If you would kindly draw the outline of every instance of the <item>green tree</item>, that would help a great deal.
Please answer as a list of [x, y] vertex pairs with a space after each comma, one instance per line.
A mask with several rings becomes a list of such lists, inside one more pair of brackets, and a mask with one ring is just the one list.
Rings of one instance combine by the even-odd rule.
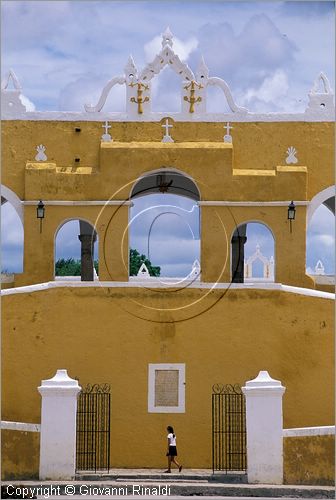
[[[58, 276], [80, 276], [81, 274], [81, 262], [82, 261], [73, 259], [74, 258], [65, 259], [61, 258], [63, 259], [59, 259], [56, 261], [55, 270], [55, 275]], [[98, 261], [94, 261], [94, 266], [96, 270], [97, 274], [98, 274]]]
[[130, 276], [136, 276], [140, 268], [143, 263], [145, 264], [149, 272], [150, 276], [154, 276], [156, 277], [160, 276], [160, 272], [161, 268], [158, 266], [153, 266], [150, 260], [144, 255], [140, 255], [138, 251], [135, 249], [130, 249]]

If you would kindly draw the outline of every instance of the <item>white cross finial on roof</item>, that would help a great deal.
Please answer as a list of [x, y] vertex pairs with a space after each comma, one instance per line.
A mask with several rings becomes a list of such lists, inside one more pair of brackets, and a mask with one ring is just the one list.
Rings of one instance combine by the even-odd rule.
[[161, 126], [164, 128], [165, 128], [165, 134], [161, 142], [174, 142], [174, 141], [170, 135], [169, 131], [170, 130], [168, 129], [173, 127], [173, 125], [169, 125], [169, 122], [167, 117], [165, 124]]
[[170, 30], [168, 26], [165, 31], [162, 35], [162, 47], [164, 47], [167, 45], [169, 45], [171, 48], [173, 45], [173, 40], [172, 42], [173, 35]]
[[223, 139], [225, 143], [232, 143], [232, 136], [230, 134], [230, 130], [234, 128], [231, 126], [230, 125], [228, 121], [227, 124], [223, 126], [226, 130], [226, 134]]
[[102, 136], [101, 138], [103, 142], [109, 142], [113, 141], [112, 137], [111, 136], [108, 132], [108, 129], [112, 127], [108, 124], [108, 121], [105, 121], [104, 125], [102, 125], [102, 128], [104, 128], [105, 132]]

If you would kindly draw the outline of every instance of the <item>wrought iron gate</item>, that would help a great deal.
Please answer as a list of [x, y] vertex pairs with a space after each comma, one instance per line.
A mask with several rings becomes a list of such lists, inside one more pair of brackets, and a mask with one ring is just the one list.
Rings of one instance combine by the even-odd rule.
[[246, 425], [245, 398], [238, 384], [232, 385], [228, 384], [224, 385], [218, 384], [213, 385], [212, 402], [212, 460], [213, 472], [218, 471], [223, 471], [227, 472], [236, 471], [246, 472]]
[[109, 470], [110, 464], [110, 386], [107, 384], [88, 384], [79, 394], [77, 407], [76, 438], [76, 471], [86, 471]]

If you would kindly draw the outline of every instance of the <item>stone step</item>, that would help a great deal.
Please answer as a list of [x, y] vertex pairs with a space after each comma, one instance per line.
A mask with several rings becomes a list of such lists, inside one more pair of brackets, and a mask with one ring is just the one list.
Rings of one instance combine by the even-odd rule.
[[[173, 484], [168, 481], [164, 484], [159, 482], [144, 482], [140, 480], [132, 483], [117, 481], [94, 481], [90, 482], [72, 481], [65, 482], [47, 481], [40, 482], [34, 481], [14, 481], [2, 483], [2, 494], [7, 494], [7, 486], [10, 485], [10, 490], [8, 498], [24, 498], [19, 496], [13, 496], [13, 488], [27, 488], [25, 498], [47, 498], [46, 493], [51, 498], [69, 497], [74, 495], [85, 496], [89, 498], [116, 498], [135, 495], [141, 498], [141, 496], [155, 497], [160, 495], [164, 497], [189, 496], [238, 497], [289, 498], [314, 498], [318, 499], [327, 498], [334, 498], [334, 488], [325, 486], [290, 486], [284, 485], [278, 486], [266, 485], [234, 484], [230, 485], [191, 481], [184, 483], [177, 483]], [[39, 490], [39, 488], [43, 488], [43, 493]]]
[[124, 472], [122, 473], [110, 472], [105, 474], [85, 473], [76, 474], [76, 480], [79, 481], [143, 481], [174, 482], [188, 482], [192, 481], [199, 482], [214, 482], [232, 484], [238, 484], [247, 483], [247, 474], [241, 474], [239, 473], [235, 474], [231, 473], [225, 474], [221, 473], [209, 474], [201, 474], [181, 471], [181, 473], [175, 473], [173, 472], [169, 474], [161, 473], [128, 473]]

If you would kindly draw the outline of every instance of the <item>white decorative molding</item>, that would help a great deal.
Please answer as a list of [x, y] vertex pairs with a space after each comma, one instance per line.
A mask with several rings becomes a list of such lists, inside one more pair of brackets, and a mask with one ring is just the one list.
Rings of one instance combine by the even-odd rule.
[[[244, 206], [248, 207], [253, 206], [278, 206], [280, 207], [289, 205], [291, 201], [225, 201], [220, 200], [216, 201], [199, 201], [197, 205], [202, 206]], [[295, 206], [305, 206], [309, 205], [309, 201], [295, 201]]]
[[26, 423], [19, 422], [5, 421], [1, 421], [1, 429], [4, 430], [12, 430], [22, 432], [40, 432], [41, 428], [40, 424]]
[[232, 94], [228, 85], [224, 80], [218, 77], [210, 77], [207, 81], [207, 85], [209, 85], [218, 86], [223, 92], [226, 98], [228, 104], [230, 108], [233, 113], [239, 113], [244, 114], [248, 113], [248, 109], [243, 107], [239, 107], [234, 101]]
[[47, 159], [47, 157], [45, 153], [46, 148], [45, 146], [41, 144], [36, 147], [37, 155], [35, 156], [35, 160], [38, 161], [46, 161]]
[[304, 428], [296, 428], [284, 429], [283, 432], [283, 437], [303, 437], [318, 436], [331, 435], [335, 435], [335, 426], [333, 425], [331, 426], [310, 427]]
[[[91, 201], [93, 200], [87, 201], [82, 200], [80, 201], [75, 201], [65, 200], [67, 201], [59, 200], [43, 200], [44, 205], [53, 206], [107, 206], [111, 205], [118, 206], [122, 205], [129, 206], [133, 206], [133, 202], [126, 200], [101, 200]], [[22, 205], [32, 206], [38, 204], [39, 200], [26, 200], [22, 202]]]
[[97, 104], [95, 106], [90, 104], [91, 105], [85, 104], [84, 107], [86, 112], [89, 113], [96, 113], [101, 111], [106, 102], [106, 100], [110, 91], [114, 86], [118, 84], [121, 85], [125, 83], [125, 77], [123, 76], [119, 76], [112, 78], [106, 85], [103, 89], [100, 97]]
[[277, 484], [283, 484], [283, 429], [282, 398], [285, 390], [280, 381], [270, 378], [268, 371], [260, 371], [258, 375], [255, 379], [248, 381], [242, 389], [245, 396], [246, 404], [247, 459], [247, 471], [249, 483]]
[[294, 164], [298, 163], [298, 160], [295, 155], [297, 154], [297, 150], [292, 146], [287, 149], [287, 151], [286, 164]]
[[[148, 413], [185, 413], [185, 364], [179, 363], [167, 364], [169, 363], [162, 363], [158, 364], [148, 364]], [[158, 371], [178, 371], [177, 402], [177, 406], [167, 406], [155, 405], [155, 397], [156, 389], [155, 391], [156, 373]]]
[[[189, 280], [188, 284], [188, 288], [222, 290], [230, 289], [235, 290], [256, 290], [279, 291], [310, 297], [320, 298], [335, 301], [335, 293], [326, 292], [318, 290], [293, 286], [270, 282], [271, 283], [264, 282], [260, 283], [256, 282], [248, 283], [211, 283]], [[0, 296], [4, 296], [25, 293], [32, 293], [57, 288], [79, 288], [83, 287], [120, 288], [142, 288], [144, 283], [138, 280], [133, 275], [130, 280], [125, 282], [111, 281], [87, 282], [79, 281], [51, 281], [43, 283], [1, 290]], [[165, 278], [165, 282], [156, 279], [150, 282], [151, 288], [175, 288], [179, 285], [184, 288], [186, 284], [185, 278], [177, 282], [175, 277], [172, 282], [169, 278]]]

